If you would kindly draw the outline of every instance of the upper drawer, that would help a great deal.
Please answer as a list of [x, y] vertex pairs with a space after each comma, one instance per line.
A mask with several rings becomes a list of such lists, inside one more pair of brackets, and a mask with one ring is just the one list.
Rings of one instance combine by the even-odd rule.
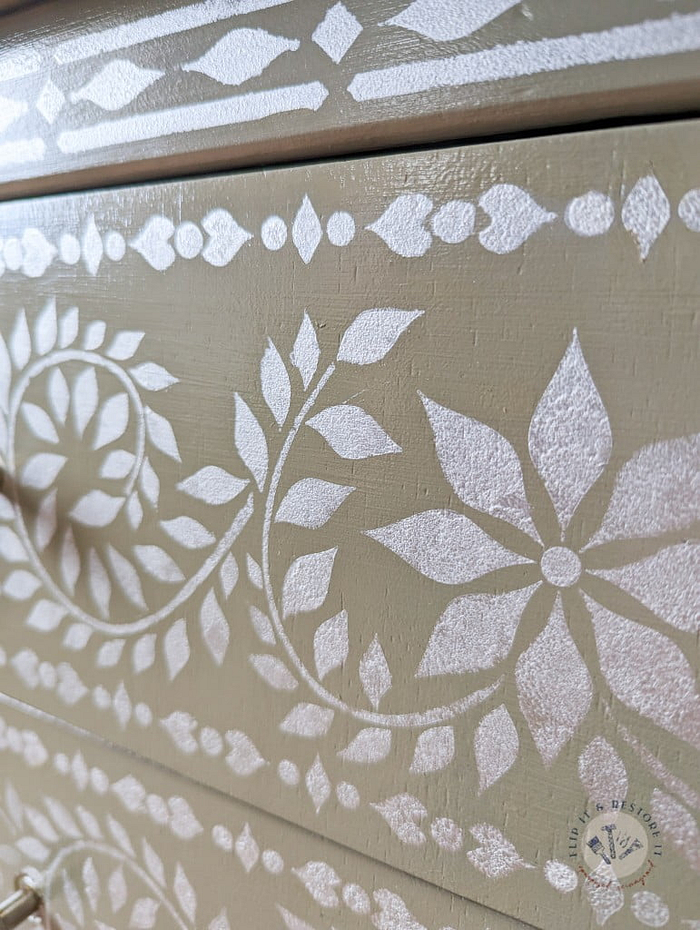
[[[674, 920], [699, 916], [694, 818], [700, 739], [697, 679], [699, 474], [698, 343], [699, 124], [689, 123], [410, 154], [4, 204], [0, 363], [6, 481], [0, 504], [3, 600], [1, 689], [193, 777], [401, 869], [537, 925], [587, 927], [610, 908], [610, 926], [629, 928], [630, 912], [671, 907]], [[634, 854], [611, 879], [586, 823], [624, 797], [636, 806], [623, 834]], [[610, 895], [586, 878], [599, 860]]]
[[111, 0], [38, 3], [0, 20], [0, 196], [81, 187], [248, 164], [268, 164], [284, 160], [562, 124], [603, 117], [689, 109], [697, 104], [700, 69], [700, 13], [697, 0], [675, 0], [672, 6], [653, 0], [583, 3], [578, 0], [378, 0], [370, 4], [359, 0], [209, 0], [184, 6], [174, 3], [118, 4]]

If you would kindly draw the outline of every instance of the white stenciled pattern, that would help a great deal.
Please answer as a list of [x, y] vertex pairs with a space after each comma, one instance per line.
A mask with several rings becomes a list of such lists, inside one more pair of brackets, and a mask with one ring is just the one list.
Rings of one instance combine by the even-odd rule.
[[[170, 421], [155, 409], [162, 392], [177, 384], [179, 380], [157, 362], [136, 359], [145, 333], [125, 330], [109, 334], [103, 320], [82, 324], [77, 307], [59, 313], [52, 299], [30, 324], [21, 310], [6, 340], [0, 335], [0, 452], [14, 482], [6, 482], [0, 515], [0, 551], [10, 570], [3, 581], [3, 594], [25, 606], [25, 625], [41, 635], [61, 631], [65, 648], [81, 652], [93, 637], [105, 639], [95, 656], [98, 666], [109, 669], [128, 656], [137, 675], [154, 665], [159, 644], [169, 679], [176, 677], [190, 660], [192, 632], [178, 613], [196, 591], [204, 596], [199, 613], [201, 637], [214, 662], [221, 665], [229, 645], [229, 628], [220, 605], [229, 597], [238, 577], [237, 564], [228, 551], [252, 513], [252, 502], [239, 503], [248, 482], [215, 465], [205, 466], [177, 483], [183, 502], [195, 500], [217, 508], [234, 503], [232, 524], [220, 538], [186, 512], [157, 521], [161, 482], [158, 471], [168, 459], [181, 462], [179, 447]], [[88, 692], [69, 667], [47, 682], [67, 704], [79, 700]], [[84, 451], [80, 482], [70, 482], [71, 460], [59, 451], [68, 438]], [[28, 655], [14, 667], [30, 688], [45, 683]], [[130, 720], [133, 708], [126, 692], [116, 693], [113, 706], [122, 727]], [[156, 518], [159, 537], [141, 541], [137, 534], [144, 520]], [[159, 583], [158, 605], [144, 593], [152, 579]], [[185, 567], [192, 552], [202, 561], [194, 569]], [[116, 526], [121, 527], [119, 540], [111, 538]]]
[[[136, 231], [100, 229], [94, 215], [87, 218], [81, 230], [63, 231], [55, 245], [42, 230], [31, 227], [0, 241], [0, 275], [5, 271], [20, 271], [28, 277], [42, 277], [56, 259], [73, 266], [82, 259], [91, 276], [108, 267], [104, 257], [115, 263], [128, 259], [127, 245], [157, 271], [166, 271], [180, 259], [191, 260], [199, 257], [214, 268], [229, 265], [256, 236], [223, 207], [214, 207], [198, 220], [175, 220], [160, 214], [151, 215]], [[436, 244], [469, 247], [472, 238], [489, 252], [507, 256], [558, 219], [557, 214], [540, 205], [529, 192], [514, 184], [498, 183], [469, 200], [453, 199], [439, 205], [422, 192], [397, 195], [376, 220], [367, 224], [364, 230], [381, 239], [391, 251], [404, 258], [421, 258]], [[342, 249], [357, 239], [357, 219], [344, 208], [320, 215], [309, 196], [305, 195], [288, 222], [273, 212], [260, 224], [259, 241], [266, 250], [280, 253], [291, 245], [305, 265], [312, 262], [326, 238], [331, 245]], [[644, 260], [671, 220], [671, 205], [657, 178], [650, 174], [635, 183], [622, 202], [620, 218]], [[614, 229], [617, 207], [610, 196], [593, 190], [570, 199], [562, 217], [569, 231], [587, 239], [602, 236]], [[700, 229], [697, 191], [691, 190], [679, 201], [678, 216], [690, 231]]]
[[[531, 461], [549, 493], [560, 525], [555, 529], [529, 507], [525, 471], [509, 442], [485, 424], [423, 398], [443, 473], [469, 514], [429, 510], [368, 533], [428, 578], [450, 585], [464, 585], [491, 572], [509, 571], [511, 566], [523, 566], [525, 585], [499, 594], [464, 593], [449, 603], [431, 636], [416, 674], [430, 676], [494, 668], [508, 655], [522, 624], [532, 624], [540, 612], [528, 606], [549, 604], [549, 610], [527, 636], [514, 671], [521, 709], [545, 764], [551, 764], [576, 731], [591, 703], [595, 685], [577, 644], [579, 624], [590, 622], [597, 645], [600, 674], [616, 699], [682, 739], [700, 747], [700, 699], [695, 691], [691, 666], [677, 642], [661, 631], [664, 625], [697, 632], [697, 587], [691, 579], [697, 571], [700, 545], [696, 540], [667, 541], [662, 534], [685, 532], [699, 516], [694, 489], [700, 485], [697, 463], [699, 437], [665, 441], [643, 448], [620, 470], [607, 514], [590, 543], [577, 552], [568, 543], [574, 518], [612, 456], [612, 436], [607, 414], [575, 334], [533, 415], [528, 436]], [[649, 533], [656, 552], [641, 562], [619, 556], [615, 568], [587, 567], [589, 559], [610, 540], [628, 536], [634, 539]], [[637, 599], [639, 617], [659, 617], [652, 627], [618, 612], [616, 590], [598, 579], [609, 579]], [[509, 767], [481, 748], [477, 754], [483, 782]], [[478, 524], [483, 514], [504, 520], [504, 546]], [[644, 644], [644, 661], [638, 653], [632, 670], [628, 651], [632, 641]], [[677, 514], [673, 494], [680, 481], [684, 486], [682, 511]], [[520, 538], [505, 532], [509, 524], [526, 535]], [[494, 727], [483, 721], [478, 739]], [[573, 600], [564, 593], [579, 588], [583, 592]], [[538, 592], [537, 574], [548, 587]], [[518, 740], [509, 740], [515, 754]], [[626, 533], [616, 530], [622, 520]]]

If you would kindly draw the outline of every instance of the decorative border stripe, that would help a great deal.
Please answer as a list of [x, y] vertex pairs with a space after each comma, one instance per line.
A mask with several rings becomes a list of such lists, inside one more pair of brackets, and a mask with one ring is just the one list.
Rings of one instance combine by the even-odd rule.
[[684, 15], [674, 14], [667, 18], [597, 32], [502, 45], [483, 51], [424, 62], [415, 62], [357, 74], [348, 87], [349, 92], [357, 102], [414, 94], [442, 87], [452, 87], [565, 70], [577, 66], [634, 60], [700, 50], [700, 12]]
[[78, 153], [119, 144], [130, 143], [181, 133], [248, 122], [286, 112], [305, 109], [315, 111], [322, 105], [328, 95], [328, 89], [320, 82], [303, 84], [250, 93], [217, 100], [99, 123], [84, 129], [65, 131], [58, 136], [57, 145], [63, 153]]
[[240, 15], [286, 4], [291, 0], [210, 0], [147, 17], [122, 25], [110, 28], [97, 33], [85, 35], [60, 43], [53, 52], [55, 60], [61, 64], [82, 60], [101, 54], [127, 48], [147, 41], [182, 32]]

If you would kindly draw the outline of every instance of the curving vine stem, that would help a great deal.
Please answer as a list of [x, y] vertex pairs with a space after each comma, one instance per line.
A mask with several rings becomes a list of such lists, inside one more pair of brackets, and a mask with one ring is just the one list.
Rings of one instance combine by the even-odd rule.
[[[110, 636], [134, 635], [146, 631], [167, 617], [188, 599], [203, 582], [213, 573], [245, 526], [253, 513], [253, 496], [249, 495], [245, 504], [238, 512], [230, 527], [197, 572], [188, 579], [171, 599], [160, 609], [129, 623], [116, 623], [99, 619], [76, 604], [56, 583], [45, 567], [30, 538], [19, 501], [14, 501], [15, 523], [33, 569], [53, 598], [74, 617], [97, 631]], [[134, 487], [144, 460], [146, 432], [144, 406], [139, 393], [132, 380], [120, 366], [97, 353], [80, 350], [61, 350], [37, 361], [26, 370], [12, 392], [8, 420], [8, 469], [10, 474], [16, 474], [14, 441], [17, 417], [22, 399], [31, 381], [47, 369], [71, 361], [80, 361], [108, 371], [122, 384], [137, 412], [137, 430], [135, 460], [126, 481], [124, 496], [128, 496]]]
[[445, 722], [463, 713], [486, 700], [501, 685], [503, 678], [499, 678], [494, 684], [465, 696], [453, 703], [431, 708], [425, 711], [402, 714], [386, 714], [364, 710], [350, 705], [326, 689], [306, 666], [296, 651], [283, 625], [277, 605], [270, 574], [270, 532], [280, 480], [294, 441], [324, 388], [336, 369], [335, 363], [331, 363], [319, 379], [317, 384], [304, 403], [295, 419], [285, 440], [271, 476], [266, 498], [261, 542], [263, 585], [271, 619], [278, 637], [295, 669], [320, 700], [337, 710], [344, 712], [365, 723], [389, 727], [418, 728]]

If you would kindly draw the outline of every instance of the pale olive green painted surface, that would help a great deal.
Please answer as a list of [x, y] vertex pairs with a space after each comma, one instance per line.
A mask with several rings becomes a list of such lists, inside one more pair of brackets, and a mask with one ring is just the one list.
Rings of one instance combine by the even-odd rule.
[[[0, 283], [9, 431], [3, 527], [2, 691], [272, 814], [430, 883], [540, 927], [570, 926], [623, 928], [669, 913], [669, 927], [699, 918], [696, 809], [698, 804], [697, 629], [697, 371], [698, 125], [692, 122], [355, 161], [7, 204], [0, 211], [6, 268]], [[635, 819], [653, 866], [645, 886], [614, 887], [591, 908], [581, 849], [568, 839], [591, 794], [604, 806], [623, 797], [654, 812], [661, 839]], [[590, 573], [649, 560], [613, 578]], [[624, 886], [644, 875], [646, 856]]]
[[347, 153], [578, 123], [601, 118], [685, 112], [697, 107], [700, 40], [700, 7], [696, 0], [579, 3], [575, 0], [408, 0], [242, 0], [228, 3], [158, 1], [158, 3], [71, 2], [33, 4], [1, 17], [0, 28], [0, 197], [93, 187], [106, 184]]

